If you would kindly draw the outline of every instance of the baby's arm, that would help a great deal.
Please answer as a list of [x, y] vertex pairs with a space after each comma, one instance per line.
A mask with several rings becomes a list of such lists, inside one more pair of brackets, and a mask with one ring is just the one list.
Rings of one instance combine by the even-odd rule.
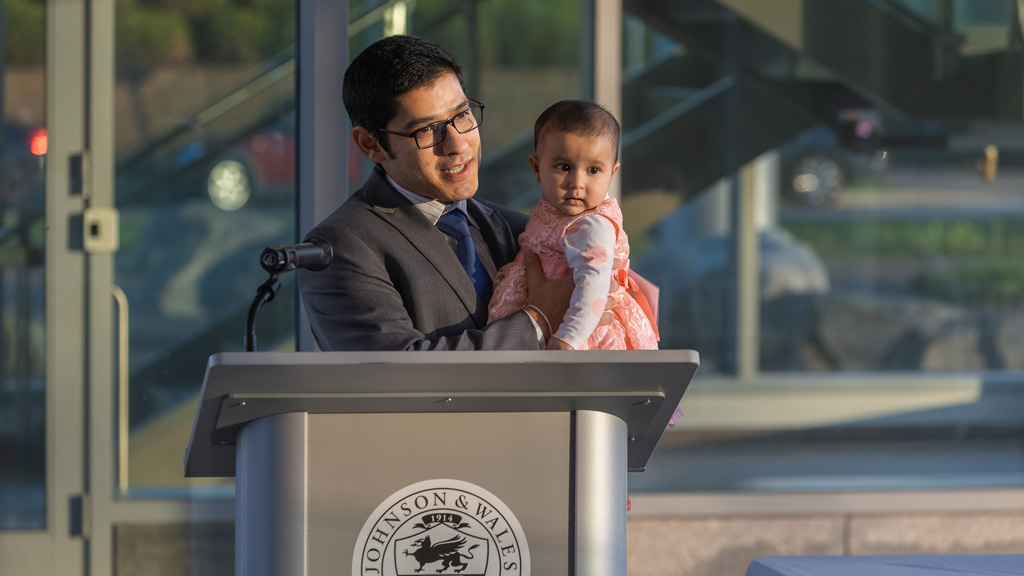
[[[614, 259], [615, 227], [607, 218], [594, 214], [578, 219], [565, 233], [564, 246], [568, 264], [573, 271], [575, 287], [566, 317], [553, 337], [576, 349], [582, 347], [599, 323], [607, 301]], [[549, 348], [558, 347], [557, 341], [553, 347], [549, 342]]]

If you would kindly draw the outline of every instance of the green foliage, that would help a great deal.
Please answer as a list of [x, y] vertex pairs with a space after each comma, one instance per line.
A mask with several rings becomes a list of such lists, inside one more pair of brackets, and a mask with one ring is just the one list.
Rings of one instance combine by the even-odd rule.
[[[522, 67], [559, 65], [574, 68], [579, 66], [583, 8], [581, 0], [479, 0], [477, 4], [478, 37], [480, 38], [481, 62], [500, 67]], [[466, 21], [461, 12], [442, 23], [440, 17], [462, 4], [461, 0], [417, 0], [412, 16], [412, 33], [438, 43], [459, 58], [466, 58], [460, 53], [463, 48]], [[367, 12], [365, 6], [358, 13]]]
[[580, 57], [583, 6], [581, 0], [545, 0], [541, 1], [507, 0], [490, 0], [479, 4], [480, 37], [486, 40], [483, 44], [483, 61], [504, 67], [515, 67], [557, 65], [571, 67], [579, 67]]
[[6, 42], [6, 61], [10, 64], [19, 65], [42, 64], [45, 59], [45, 0], [3, 0], [4, 4], [5, 30], [0, 31], [0, 41]]
[[[269, 57], [295, 42], [295, 2], [276, 0], [117, 0], [116, 20], [118, 65], [120, 70], [131, 73], [142, 72], [156, 66], [194, 61], [228, 63], [252, 63]], [[481, 0], [477, 5], [482, 62], [504, 67], [546, 66], [579, 67], [583, 8], [581, 0]], [[43, 63], [45, 42], [45, 0], [5, 0], [8, 62], [19, 63]], [[414, 32], [440, 43], [460, 57], [466, 21], [458, 15], [432, 30], [417, 29], [458, 4], [455, 0], [419, 0], [413, 11]], [[377, 3], [353, 1], [353, 6], [365, 4], [360, 10], [365, 11]]]
[[909, 277], [907, 287], [915, 294], [963, 305], [995, 307], [1024, 304], [1024, 263], [1018, 256], [1024, 252], [1024, 218], [1007, 217], [980, 220], [956, 219], [924, 221], [906, 220], [885, 220], [829, 222], [789, 222], [784, 226], [798, 238], [809, 244], [825, 261], [926, 262], [938, 258], [943, 264], [941, 270], [925, 265], [924, 270]]
[[193, 21], [193, 28], [196, 32], [200, 58], [205, 61], [254, 63], [268, 58], [294, 42], [295, 4], [283, 2], [252, 1], [245, 3], [225, 3], [202, 18]]
[[[418, 0], [411, 8], [409, 15], [409, 33], [436, 43], [443, 47], [461, 62], [465, 60], [464, 48], [466, 34], [464, 10], [453, 10], [461, 5], [448, 0], [443, 1], [433, 0]], [[378, 39], [381, 31], [380, 27], [370, 27], [367, 32], [372, 36], [369, 41], [356, 47], [353, 55], [371, 42]], [[368, 11], [364, 9], [355, 13], [363, 14]]]
[[126, 73], [139, 73], [160, 65], [172, 65], [190, 62], [225, 63], [255, 63], [270, 57], [293, 43], [295, 36], [295, 5], [293, 1], [267, 0], [117, 0], [117, 54], [119, 70]]
[[190, 60], [193, 55], [191, 36], [188, 21], [180, 14], [170, 12], [161, 6], [156, 6], [152, 3], [141, 4], [133, 0], [118, 0], [116, 19], [116, 48], [117, 68], [122, 73], [132, 74], [143, 73], [158, 65], [177, 64]]
[[1024, 266], [1020, 261], [1000, 259], [967, 264], [954, 271], [946, 271], [940, 272], [930, 271], [919, 274], [911, 280], [910, 285], [913, 292], [920, 295], [963, 305], [982, 306], [997, 308], [1021, 305], [1024, 301]]
[[787, 222], [784, 227], [798, 238], [808, 243], [823, 257], [918, 257], [941, 255], [952, 257], [982, 255], [991, 256], [1020, 254], [1024, 247], [1024, 219], [1015, 218], [980, 220], [956, 219], [924, 221], [913, 220], [829, 221], [811, 221]]

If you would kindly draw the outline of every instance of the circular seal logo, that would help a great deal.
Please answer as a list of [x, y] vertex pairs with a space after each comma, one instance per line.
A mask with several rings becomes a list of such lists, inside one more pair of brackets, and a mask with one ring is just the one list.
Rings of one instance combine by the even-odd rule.
[[437, 479], [416, 483], [398, 491], [381, 503], [365, 523], [357, 540], [352, 563], [352, 576], [416, 576], [422, 573], [457, 576], [530, 576], [530, 557], [525, 535], [517, 519], [504, 503], [485, 489], [463, 481], [448, 479]]

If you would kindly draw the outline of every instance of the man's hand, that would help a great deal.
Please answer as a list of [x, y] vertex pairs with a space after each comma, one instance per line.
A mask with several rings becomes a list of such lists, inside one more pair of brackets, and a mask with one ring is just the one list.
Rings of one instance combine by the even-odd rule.
[[[550, 324], [550, 333], [545, 334], [545, 338], [550, 338], [558, 329], [568, 308], [573, 290], [575, 286], [571, 276], [554, 279], [546, 278], [539, 260], [531, 251], [525, 251], [525, 260], [527, 272], [528, 297], [527, 306], [534, 306], [542, 312]], [[544, 331], [548, 328], [543, 320], [535, 318]]]

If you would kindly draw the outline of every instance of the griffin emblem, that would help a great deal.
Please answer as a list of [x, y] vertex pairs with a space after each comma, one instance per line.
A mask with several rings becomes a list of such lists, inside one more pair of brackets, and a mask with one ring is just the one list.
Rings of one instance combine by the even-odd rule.
[[440, 573], [453, 567], [456, 574], [465, 570], [468, 566], [463, 562], [463, 558], [473, 560], [472, 550], [480, 546], [476, 544], [468, 549], [465, 554], [460, 551], [467, 541], [465, 537], [456, 536], [433, 545], [429, 536], [425, 536], [413, 542], [413, 546], [418, 546], [411, 554], [408, 549], [403, 551], [406, 556], [412, 556], [419, 564], [419, 568], [415, 569], [416, 573], [422, 572], [425, 566], [437, 562], [442, 562], [441, 567], [435, 572]]

